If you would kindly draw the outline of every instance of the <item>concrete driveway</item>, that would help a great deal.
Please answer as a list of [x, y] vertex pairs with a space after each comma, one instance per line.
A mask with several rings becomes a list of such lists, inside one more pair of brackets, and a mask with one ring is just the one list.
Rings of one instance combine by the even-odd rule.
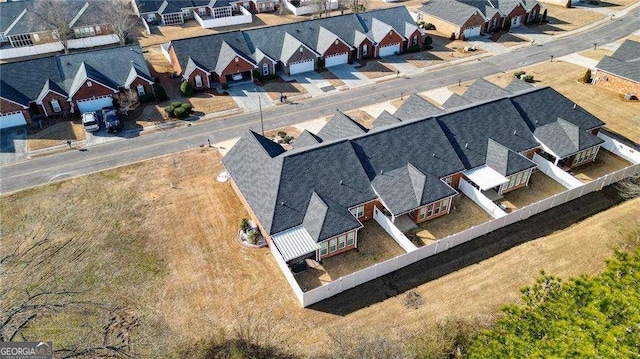
[[575, 65], [594, 70], [599, 61], [590, 58], [577, 54], [572, 54], [564, 56], [557, 59], [566, 62], [571, 63]]
[[342, 81], [350, 88], [355, 88], [368, 85], [374, 82], [368, 78], [360, 72], [352, 65], [346, 64], [326, 68], [335, 75]]
[[422, 69], [415, 66], [409, 63], [402, 58], [396, 55], [392, 56], [385, 57], [379, 60], [379, 62], [385, 65], [388, 65], [397, 71], [399, 71], [401, 75], [410, 75], [422, 72]]
[[311, 72], [300, 74], [292, 76], [292, 77], [297, 83], [301, 84], [310, 95], [314, 97], [320, 96], [324, 95], [328, 93], [332, 93], [338, 90], [333, 86], [327, 80], [314, 71]]
[[272, 100], [267, 95], [262, 88], [256, 86], [250, 83], [249, 83], [230, 86], [227, 91], [240, 108], [246, 111], [258, 110], [261, 104], [263, 108], [275, 106]]
[[0, 130], [0, 164], [4, 165], [10, 163], [26, 158], [27, 148], [26, 129], [23, 127], [14, 127]]
[[556, 39], [551, 35], [541, 33], [532, 28], [529, 28], [525, 26], [510, 29], [510, 32], [515, 35], [517, 35], [522, 38], [528, 39], [529, 41], [533, 40], [535, 45], [542, 45], [553, 41]]
[[499, 43], [494, 42], [489, 36], [479, 36], [475, 37], [473, 43], [476, 47], [486, 51], [494, 55], [498, 55], [506, 53], [510, 51], [510, 49]]

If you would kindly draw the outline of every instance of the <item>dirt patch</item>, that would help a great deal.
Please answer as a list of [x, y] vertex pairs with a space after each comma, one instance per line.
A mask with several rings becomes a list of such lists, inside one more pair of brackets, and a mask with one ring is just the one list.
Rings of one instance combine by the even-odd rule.
[[401, 107], [404, 102], [406, 101], [407, 97], [402, 97], [404, 98], [397, 98], [393, 100], [392, 99], [389, 103], [397, 109]]
[[505, 88], [511, 81], [515, 79], [512, 73], [501, 73], [499, 74], [487, 77], [486, 80], [495, 84], [500, 87]]
[[448, 90], [458, 95], [463, 95], [469, 87], [473, 84], [474, 80], [469, 80], [471, 81], [462, 82], [458, 85], [459, 84], [448, 86]]
[[307, 93], [307, 90], [301, 84], [294, 82], [273, 81], [261, 86], [264, 91], [271, 100], [278, 101], [281, 94], [283, 94], [288, 97], [292, 97], [302, 95]]
[[77, 141], [85, 139], [86, 134], [83, 126], [79, 120], [68, 121], [57, 123], [33, 134], [29, 134], [27, 137], [27, 142], [28, 150], [31, 151], [50, 147], [58, 145], [65, 144], [67, 140]]
[[373, 126], [373, 121], [376, 119], [368, 113], [362, 110], [353, 110], [345, 113], [354, 120], [366, 128], [371, 129]]
[[606, 123], [606, 127], [636, 142], [640, 142], [640, 101], [626, 101], [617, 93], [603, 89], [593, 85], [581, 83], [576, 80], [585, 74], [585, 68], [564, 62], [558, 62], [554, 61], [522, 69], [529, 74], [533, 75], [539, 86], [549, 85], [562, 94]]
[[631, 163], [620, 157], [619, 157], [608, 151], [600, 147], [595, 161], [576, 167], [571, 171], [575, 177], [584, 183], [590, 182], [598, 178], [627, 167], [631, 165]]
[[395, 71], [376, 60], [370, 60], [365, 63], [365, 65], [356, 69], [370, 79], [373, 79], [393, 74], [395, 73]]
[[[265, 137], [273, 140], [281, 145], [286, 150], [292, 149], [292, 145], [290, 145], [291, 141], [295, 141], [296, 137], [297, 139], [301, 132], [298, 128], [291, 126], [270, 130], [265, 132]], [[289, 143], [286, 142], [289, 141]]]

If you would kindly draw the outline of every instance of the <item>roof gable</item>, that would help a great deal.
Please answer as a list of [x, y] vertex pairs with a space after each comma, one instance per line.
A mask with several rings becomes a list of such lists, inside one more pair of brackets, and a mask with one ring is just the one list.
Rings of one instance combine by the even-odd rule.
[[490, 167], [505, 177], [525, 170], [536, 166], [536, 164], [528, 159], [524, 156], [508, 148], [489, 138], [487, 143], [486, 160], [486, 165]]
[[482, 78], [477, 78], [471, 85], [464, 93], [462, 96], [465, 99], [471, 102], [479, 102], [501, 98], [505, 97], [511, 94], [511, 93], [492, 83]]
[[565, 158], [578, 152], [594, 146], [603, 143], [603, 140], [567, 121], [559, 117], [556, 121], [536, 128], [534, 135], [541, 143], [555, 154], [561, 158]]
[[305, 129], [296, 139], [293, 143], [292, 148], [298, 149], [315, 145], [321, 143], [322, 139], [309, 131]]
[[362, 227], [362, 226], [349, 211], [337, 204], [329, 200], [323, 200], [317, 192], [313, 191], [311, 195], [303, 221], [303, 226], [314, 240], [319, 242], [354, 229]]
[[53, 92], [58, 94], [66, 98], [68, 95], [59, 85], [52, 81], [48, 79], [47, 78], [41, 92], [36, 100], [36, 103], [40, 104], [49, 92]]
[[509, 92], [512, 93], [516, 93], [531, 90], [535, 88], [530, 84], [517, 78], [513, 78], [510, 82], [504, 89]]
[[432, 15], [455, 25], [460, 26], [464, 25], [473, 15], [479, 13], [478, 8], [459, 1], [443, 0], [430, 0], [422, 5], [418, 10], [424, 13]]
[[373, 125], [373, 129], [378, 128], [384, 126], [396, 124], [397, 124], [403, 121], [394, 116], [389, 113], [389, 112], [385, 110], [374, 120]]
[[229, 64], [237, 58], [242, 59], [255, 67], [255, 63], [243, 56], [241, 52], [238, 51], [230, 45], [225, 41], [222, 41], [218, 54], [217, 61], [214, 71], [218, 74], [222, 74]]
[[324, 141], [342, 139], [360, 135], [366, 133], [368, 130], [345, 114], [337, 110], [334, 115], [317, 134]]
[[470, 102], [461, 96], [455, 93], [452, 93], [448, 99], [442, 104], [442, 107], [448, 110], [454, 108], [464, 106], [471, 104], [471, 102]]
[[411, 94], [406, 100], [398, 109], [394, 114], [395, 117], [403, 121], [422, 119], [438, 115], [445, 112], [416, 94]]

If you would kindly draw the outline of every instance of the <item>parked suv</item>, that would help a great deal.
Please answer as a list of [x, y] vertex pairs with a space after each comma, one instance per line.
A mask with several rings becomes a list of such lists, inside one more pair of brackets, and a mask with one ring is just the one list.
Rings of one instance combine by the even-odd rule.
[[111, 107], [106, 107], [102, 109], [102, 115], [105, 126], [107, 132], [119, 132], [122, 128], [120, 120], [116, 110], [114, 107], [110, 106]]
[[82, 114], [82, 123], [84, 127], [87, 132], [91, 132], [98, 131], [99, 129], [99, 125], [97, 115], [95, 112], [88, 112]]

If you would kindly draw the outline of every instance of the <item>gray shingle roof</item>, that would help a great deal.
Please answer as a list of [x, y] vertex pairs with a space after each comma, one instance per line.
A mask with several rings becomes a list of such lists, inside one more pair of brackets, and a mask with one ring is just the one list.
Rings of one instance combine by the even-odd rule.
[[537, 147], [538, 143], [514, 106], [508, 99], [502, 99], [438, 116], [437, 121], [442, 127], [466, 169], [472, 169], [486, 164], [488, 139], [492, 139], [504, 146], [518, 153]]
[[640, 42], [636, 42], [631, 40], [625, 40], [617, 50], [610, 57], [606, 56], [597, 64], [596, 68], [633, 81], [640, 83]]
[[489, 138], [487, 144], [486, 165], [490, 167], [505, 177], [511, 176], [512, 174], [536, 167], [536, 164], [524, 156], [508, 148]]
[[521, 4], [521, 0], [489, 0], [492, 6], [495, 8], [499, 9], [503, 14], [507, 15], [517, 6]]
[[214, 71], [220, 75], [228, 65], [237, 57], [243, 57], [247, 61], [251, 62], [251, 58], [247, 56], [242, 54], [242, 52], [236, 49], [224, 40], [219, 48], [216, 66], [215, 65]]
[[477, 78], [471, 85], [464, 93], [462, 97], [470, 102], [481, 102], [505, 97], [511, 94], [511, 93], [488, 81], [482, 78]]
[[118, 90], [118, 84], [113, 82], [113, 81], [98, 71], [90, 65], [89, 65], [82, 61], [69, 88], [69, 93], [72, 97], [76, 93], [87, 80], [92, 80], [100, 83], [114, 90]]
[[158, 12], [160, 8], [164, 2], [164, 0], [136, 0], [135, 2], [138, 9], [139, 13], [147, 13]]
[[44, 58], [0, 64], [0, 72], [3, 81], [20, 93], [31, 101], [35, 101], [38, 97], [44, 84], [48, 79], [61, 85], [62, 83], [62, 78], [54, 56]]
[[603, 140], [565, 120], [559, 118], [555, 121], [535, 129], [534, 136], [548, 148], [561, 158], [566, 158], [578, 152], [597, 145], [603, 143]]
[[[388, 33], [385, 24], [390, 26], [402, 36], [406, 37], [416, 30], [415, 23], [406, 7], [402, 6], [398, 6], [385, 9], [381, 9], [364, 12], [356, 15], [364, 29], [363, 33], [368, 34], [376, 41], [379, 41], [378, 36], [384, 36]], [[372, 20], [375, 19], [380, 23], [378, 24]], [[370, 35], [376, 33], [376, 38]], [[332, 31], [334, 30], [329, 27]]]
[[[203, 67], [207, 72], [213, 72], [218, 65], [219, 57], [226, 58], [229, 53], [236, 52], [249, 60], [252, 53], [249, 49], [240, 31], [233, 31], [218, 34], [202, 36], [172, 41], [171, 45], [174, 49], [177, 58], [180, 65], [183, 70], [187, 68], [189, 58], [195, 61]], [[231, 51], [227, 50], [221, 54], [220, 50], [225, 42], [232, 48]]]
[[419, 207], [458, 193], [437, 177], [428, 173], [424, 173], [409, 163], [392, 171], [377, 175], [372, 182], [373, 187], [391, 213], [397, 216], [406, 213]]
[[364, 134], [368, 130], [345, 114], [337, 110], [334, 115], [324, 126], [318, 133], [318, 136], [324, 141], [343, 139]]
[[378, 128], [384, 126], [396, 124], [400, 123], [402, 121], [389, 113], [388, 111], [384, 110], [373, 122], [373, 128]]
[[452, 93], [450, 97], [442, 104], [442, 107], [448, 110], [448, 109], [452, 109], [458, 107], [465, 106], [470, 104], [472, 103], [465, 99], [461, 96], [456, 94], [457, 93]]
[[473, 14], [481, 12], [478, 8], [469, 5], [458, 1], [444, 0], [430, 0], [422, 5], [418, 10], [424, 13], [440, 18], [458, 26], [464, 25]]
[[6, 32], [8, 28], [12, 25], [14, 21], [24, 14], [26, 11], [26, 7], [32, 2], [28, 1], [20, 1], [18, 2], [4, 2], [0, 3], [0, 32]]
[[537, 127], [554, 122], [560, 117], [578, 126], [583, 129], [588, 130], [603, 126], [603, 122], [570, 100], [550, 87], [545, 87], [511, 97], [511, 100], [527, 123], [532, 132]]
[[406, 100], [398, 109], [394, 114], [395, 117], [403, 121], [422, 119], [438, 115], [444, 112], [444, 111], [422, 98], [416, 94], [411, 94]]
[[530, 84], [517, 78], [513, 78], [509, 84], [504, 88], [507, 91], [512, 93], [516, 93], [525, 91], [529, 91], [535, 88]]
[[301, 134], [297, 137], [293, 143], [293, 148], [298, 149], [315, 145], [322, 142], [322, 139], [314, 134], [306, 130], [303, 130]]
[[55, 92], [66, 97], [68, 95], [65, 90], [60, 87], [59, 85], [52, 81], [48, 79], [47, 79], [39, 95], [36, 100], [36, 102], [41, 102], [47, 94], [51, 91]]
[[[33, 12], [33, 8], [35, 5], [35, 1], [29, 1], [25, 3], [27, 9], [27, 13], [17, 21], [15, 25], [5, 34], [10, 35], [14, 35], [23, 34], [47, 30], [52, 30], [52, 27], [40, 20], [38, 18]], [[86, 3], [86, 1], [73, 1], [69, 0], [65, 2], [64, 8], [65, 12], [65, 17], [70, 23], [82, 9]]]
[[25, 106], [29, 106], [30, 99], [17, 90], [12, 86], [4, 81], [0, 80], [0, 97]]
[[362, 227], [360, 223], [349, 211], [338, 204], [330, 200], [324, 200], [314, 191], [311, 195], [303, 221], [303, 225], [312, 238], [317, 241], [333, 237], [346, 232], [352, 230]]

